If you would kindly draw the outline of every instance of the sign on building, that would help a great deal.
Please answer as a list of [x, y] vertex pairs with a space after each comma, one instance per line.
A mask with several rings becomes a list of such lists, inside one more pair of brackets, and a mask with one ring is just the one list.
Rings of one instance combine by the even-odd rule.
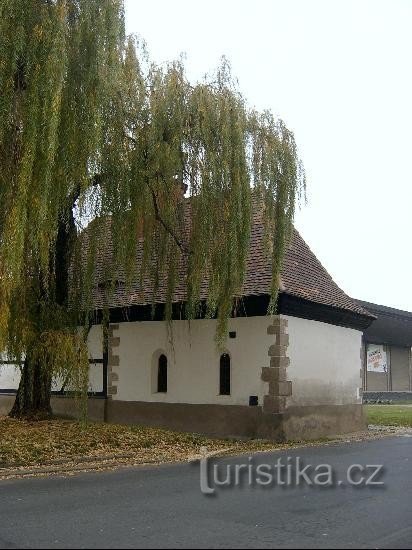
[[388, 373], [387, 356], [385, 349], [383, 345], [375, 345], [369, 344], [367, 348], [367, 371], [371, 372], [382, 373]]

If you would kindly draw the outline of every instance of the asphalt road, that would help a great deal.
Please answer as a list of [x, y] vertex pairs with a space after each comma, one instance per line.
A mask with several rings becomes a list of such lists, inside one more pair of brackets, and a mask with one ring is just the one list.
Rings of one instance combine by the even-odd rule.
[[[366, 442], [346, 443], [328, 447], [315, 447], [285, 452], [261, 455], [249, 464], [273, 464], [279, 459], [285, 464], [294, 464], [297, 457], [306, 465], [330, 464], [335, 468], [336, 480], [345, 479], [347, 468], [353, 464], [384, 464], [386, 469], [377, 479], [384, 482], [383, 486], [353, 487], [346, 483], [330, 487], [310, 486], [280, 486], [276, 483], [264, 488], [256, 484], [249, 487], [247, 475], [240, 486], [219, 488], [214, 496], [202, 496], [199, 487], [199, 463], [83, 474], [67, 478], [44, 478], [7, 481], [0, 483], [0, 548], [259, 548], [412, 548], [412, 438], [400, 437]], [[234, 464], [249, 463], [247, 457], [216, 461], [222, 481], [226, 472], [233, 473]], [[208, 484], [212, 484], [210, 470]]]

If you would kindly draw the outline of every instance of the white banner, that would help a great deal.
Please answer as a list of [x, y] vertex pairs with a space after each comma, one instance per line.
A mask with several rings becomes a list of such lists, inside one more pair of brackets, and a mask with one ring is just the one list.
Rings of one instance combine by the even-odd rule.
[[367, 352], [367, 371], [371, 372], [382, 373], [387, 373], [388, 369], [387, 360], [387, 355], [383, 345], [368, 345]]

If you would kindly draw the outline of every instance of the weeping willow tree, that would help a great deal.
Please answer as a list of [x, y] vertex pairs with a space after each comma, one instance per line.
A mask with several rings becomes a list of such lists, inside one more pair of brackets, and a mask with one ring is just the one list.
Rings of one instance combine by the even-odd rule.
[[69, 308], [69, 268], [76, 237], [76, 223], [73, 207], [88, 187], [99, 161], [99, 150], [103, 134], [103, 116], [110, 100], [111, 86], [116, 78], [124, 43], [122, 2], [114, 0], [0, 0], [0, 311], [0, 349], [6, 349], [9, 355], [24, 362], [20, 386], [12, 415], [42, 416], [50, 413], [50, 385], [56, 369], [72, 369], [74, 373], [86, 368], [84, 344], [80, 334], [74, 328], [79, 320], [76, 312]]
[[[166, 321], [171, 319], [173, 298], [184, 263], [187, 319], [196, 317], [201, 306], [208, 317], [217, 317], [217, 342], [222, 342], [233, 303], [243, 284], [250, 235], [252, 199], [260, 205], [273, 277], [270, 311], [275, 309], [282, 259], [304, 178], [292, 132], [268, 112], [260, 113], [248, 108], [224, 60], [214, 76], [194, 86], [189, 83], [180, 60], [161, 67], [151, 64], [134, 39], [125, 37], [122, 1], [116, 0], [0, 0], [0, 335], [0, 348], [22, 363], [22, 376], [12, 416], [39, 417], [50, 414], [51, 379], [57, 375], [77, 380], [85, 393], [87, 389], [87, 351], [85, 342], [96, 282], [96, 264], [104, 277], [108, 294], [121, 274], [128, 285], [136, 276], [150, 281], [154, 301], [161, 281], [167, 291], [164, 300]], [[110, 237], [111, 255], [104, 254], [106, 239]], [[136, 248], [139, 243], [144, 250], [136, 264]], [[206, 284], [206, 300], [201, 299]]]

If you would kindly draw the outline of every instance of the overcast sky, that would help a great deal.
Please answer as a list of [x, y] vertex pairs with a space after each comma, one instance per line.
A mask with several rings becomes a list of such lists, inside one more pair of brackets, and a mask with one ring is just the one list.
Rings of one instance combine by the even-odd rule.
[[412, 0], [207, 0], [151, 0], [147, 2], [126, 0], [127, 29], [145, 39], [152, 59], [160, 63], [186, 54], [188, 74], [193, 82], [216, 68], [222, 55], [228, 56], [243, 93], [250, 105], [261, 109], [268, 108], [283, 119], [294, 132], [307, 173], [308, 185], [308, 204], [297, 213], [296, 225], [306, 241], [335, 280], [348, 294], [361, 299], [412, 311], [412, 250], [410, 245], [412, 220], [411, 132], [412, 128]]

